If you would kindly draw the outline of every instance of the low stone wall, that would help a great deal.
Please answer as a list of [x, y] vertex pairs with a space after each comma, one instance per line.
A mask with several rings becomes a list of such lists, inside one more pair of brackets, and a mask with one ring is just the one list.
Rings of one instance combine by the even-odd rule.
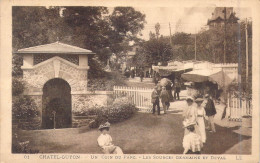
[[73, 94], [72, 97], [72, 127], [75, 128], [79, 127], [88, 126], [91, 122], [91, 121], [95, 120], [96, 116], [97, 115], [93, 115], [79, 116], [75, 115], [75, 113], [79, 113], [84, 110], [85, 111], [92, 108], [97, 107], [107, 106], [108, 105], [111, 98], [113, 92], [105, 91], [97, 91], [93, 92], [89, 92], [85, 94]]
[[85, 94], [72, 94], [72, 112], [80, 112], [81, 110], [85, 110], [98, 106], [107, 106], [110, 100], [110, 96], [112, 95], [112, 92], [106, 91], [97, 91], [95, 92], [89, 92]]
[[[72, 126], [73, 128], [85, 126], [88, 126], [90, 122], [94, 120], [95, 116], [91, 115], [87, 116], [77, 116], [74, 114], [75, 112], [79, 113], [82, 110], [86, 110], [90, 109], [94, 107], [107, 106], [110, 102], [112, 98], [113, 92], [107, 91], [97, 91], [93, 92], [87, 92], [83, 94], [72, 93], [71, 97], [72, 99]], [[35, 101], [36, 104], [39, 109], [39, 116], [35, 118], [26, 120], [27, 119], [19, 119], [13, 118], [13, 123], [12, 123], [14, 128], [18, 128], [28, 130], [41, 129], [42, 115], [42, 96], [41, 94], [39, 95], [30, 95]]]
[[96, 116], [97, 115], [90, 115], [88, 116], [73, 116], [72, 121], [72, 127], [75, 128], [86, 126], [88, 126], [91, 122], [95, 120]]

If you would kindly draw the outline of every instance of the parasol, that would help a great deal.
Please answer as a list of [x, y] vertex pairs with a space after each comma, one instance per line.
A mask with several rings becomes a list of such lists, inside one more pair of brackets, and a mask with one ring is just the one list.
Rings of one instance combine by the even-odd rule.
[[160, 80], [160, 85], [166, 87], [164, 86], [168, 85], [172, 83], [171, 80], [167, 79], [168, 78], [164, 78]]

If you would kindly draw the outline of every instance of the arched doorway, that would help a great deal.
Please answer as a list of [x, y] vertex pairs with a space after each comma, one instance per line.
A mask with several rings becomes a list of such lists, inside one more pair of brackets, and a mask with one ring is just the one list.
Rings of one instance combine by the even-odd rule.
[[64, 80], [59, 78], [55, 78], [50, 80], [46, 82], [43, 88], [43, 97], [42, 101], [43, 105], [42, 116], [42, 128], [46, 129], [59, 128], [66, 128], [71, 127], [72, 120], [71, 111], [72, 106], [71, 105], [71, 88], [69, 84]]

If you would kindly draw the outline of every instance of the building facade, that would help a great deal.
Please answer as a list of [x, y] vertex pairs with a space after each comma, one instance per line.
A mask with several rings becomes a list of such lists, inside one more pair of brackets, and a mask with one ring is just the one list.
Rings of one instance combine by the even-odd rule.
[[233, 7], [216, 7], [213, 13], [212, 12], [212, 16], [208, 21], [207, 25], [209, 25], [209, 28], [216, 28], [223, 27], [225, 22], [225, 18], [226, 19], [226, 23], [229, 24], [237, 24], [239, 19], [234, 15], [236, 15], [234, 11], [233, 12]]
[[[88, 64], [88, 57], [94, 54], [92, 51], [85, 49], [58, 42], [37, 46], [18, 50], [16, 53], [23, 56], [23, 64], [22, 68], [23, 72], [23, 80], [26, 82], [24, 94], [32, 97], [35, 101], [40, 114], [39, 116], [40, 124], [39, 128], [47, 129], [56, 128], [76, 127], [77, 120], [77, 116], [74, 115], [75, 112], [79, 112], [81, 109], [93, 106], [93, 100], [101, 104], [99, 105], [105, 105], [107, 96], [105, 93], [100, 93], [93, 96], [93, 93], [87, 90], [88, 72], [89, 67]], [[95, 100], [96, 97], [100, 100]]]

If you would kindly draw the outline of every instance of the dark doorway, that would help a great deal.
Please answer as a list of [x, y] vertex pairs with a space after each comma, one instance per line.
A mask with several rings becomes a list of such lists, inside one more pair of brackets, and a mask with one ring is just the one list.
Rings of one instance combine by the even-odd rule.
[[42, 128], [46, 129], [61, 128], [67, 128], [71, 127], [72, 120], [71, 111], [71, 89], [69, 84], [64, 80], [59, 78], [54, 78], [56, 79], [52, 79], [45, 83], [44, 87], [43, 88], [43, 99], [42, 122]]

